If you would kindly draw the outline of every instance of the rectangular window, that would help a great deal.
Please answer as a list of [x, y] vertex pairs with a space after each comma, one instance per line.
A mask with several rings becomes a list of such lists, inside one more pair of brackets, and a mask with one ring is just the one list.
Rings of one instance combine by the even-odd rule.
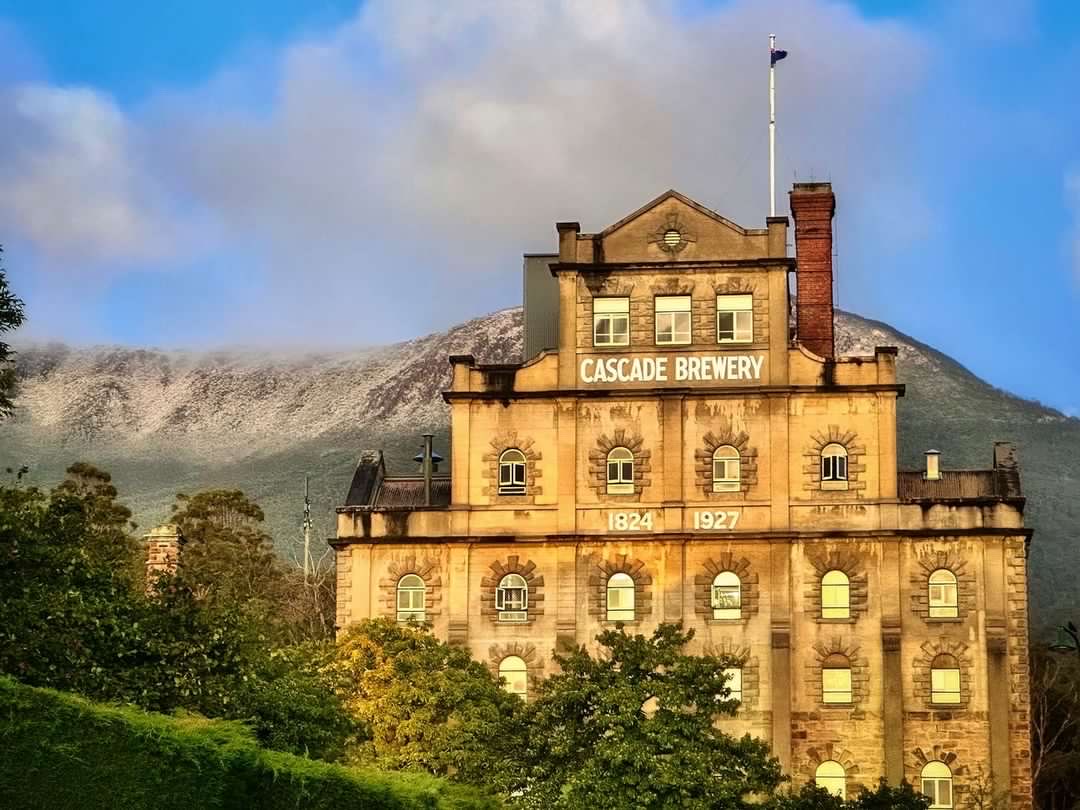
[[593, 299], [593, 314], [594, 346], [629, 346], [629, 297], [599, 297]]
[[717, 295], [717, 343], [749, 343], [753, 341], [753, 318], [752, 295]]
[[940, 808], [953, 808], [952, 795], [952, 780], [943, 778], [939, 779], [935, 778], [922, 778], [922, 793], [931, 799], [930, 810], [937, 810]]
[[846, 704], [852, 702], [851, 670], [842, 668], [822, 669], [823, 702], [827, 704]]
[[691, 343], [691, 296], [658, 296], [655, 300], [655, 329], [657, 345], [686, 345]]
[[935, 704], [957, 704], [961, 703], [960, 684], [960, 669], [931, 669], [931, 702]]

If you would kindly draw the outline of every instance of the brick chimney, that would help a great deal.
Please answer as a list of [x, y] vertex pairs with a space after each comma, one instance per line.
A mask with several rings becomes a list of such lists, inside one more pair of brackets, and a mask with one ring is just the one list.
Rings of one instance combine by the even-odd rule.
[[832, 250], [833, 245], [832, 222], [835, 210], [835, 199], [830, 182], [817, 183], [795, 183], [789, 195], [790, 207], [795, 223], [795, 242], [797, 266], [796, 281], [796, 339], [810, 351], [826, 358], [834, 357], [834, 334]]
[[146, 586], [148, 593], [153, 593], [156, 581], [159, 575], [176, 573], [178, 567], [180, 554], [184, 539], [179, 527], [175, 524], [163, 524], [152, 529], [144, 538], [147, 544], [146, 581]]

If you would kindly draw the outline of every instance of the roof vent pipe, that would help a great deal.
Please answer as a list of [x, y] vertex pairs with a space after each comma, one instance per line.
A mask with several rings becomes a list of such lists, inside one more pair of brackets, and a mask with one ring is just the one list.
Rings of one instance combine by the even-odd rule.
[[428, 433], [423, 435], [424, 442], [423, 453], [424, 498], [424, 503], [425, 507], [430, 507], [432, 503], [432, 475], [433, 469], [432, 448], [433, 434]]
[[940, 480], [941, 477], [939, 463], [940, 451], [934, 449], [926, 450], [926, 470], [924, 476], [925, 480]]

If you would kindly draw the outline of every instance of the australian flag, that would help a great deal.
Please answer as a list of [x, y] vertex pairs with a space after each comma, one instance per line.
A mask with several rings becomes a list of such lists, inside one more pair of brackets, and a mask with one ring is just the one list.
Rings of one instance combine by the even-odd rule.
[[787, 50], [774, 49], [770, 49], [770, 64], [775, 65], [779, 61], [787, 57], [788, 55]]

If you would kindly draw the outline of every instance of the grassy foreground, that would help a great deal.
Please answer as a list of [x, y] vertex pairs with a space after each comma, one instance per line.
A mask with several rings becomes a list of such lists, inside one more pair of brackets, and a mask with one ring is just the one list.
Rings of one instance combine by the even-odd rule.
[[414, 810], [487, 810], [499, 807], [499, 802], [476, 792], [419, 774], [371, 772], [261, 749], [241, 724], [194, 717], [176, 718], [131, 708], [100, 705], [67, 693], [25, 686], [0, 676], [0, 807], [22, 810], [120, 808], [127, 810], [212, 810], [238, 808], [309, 810]]

